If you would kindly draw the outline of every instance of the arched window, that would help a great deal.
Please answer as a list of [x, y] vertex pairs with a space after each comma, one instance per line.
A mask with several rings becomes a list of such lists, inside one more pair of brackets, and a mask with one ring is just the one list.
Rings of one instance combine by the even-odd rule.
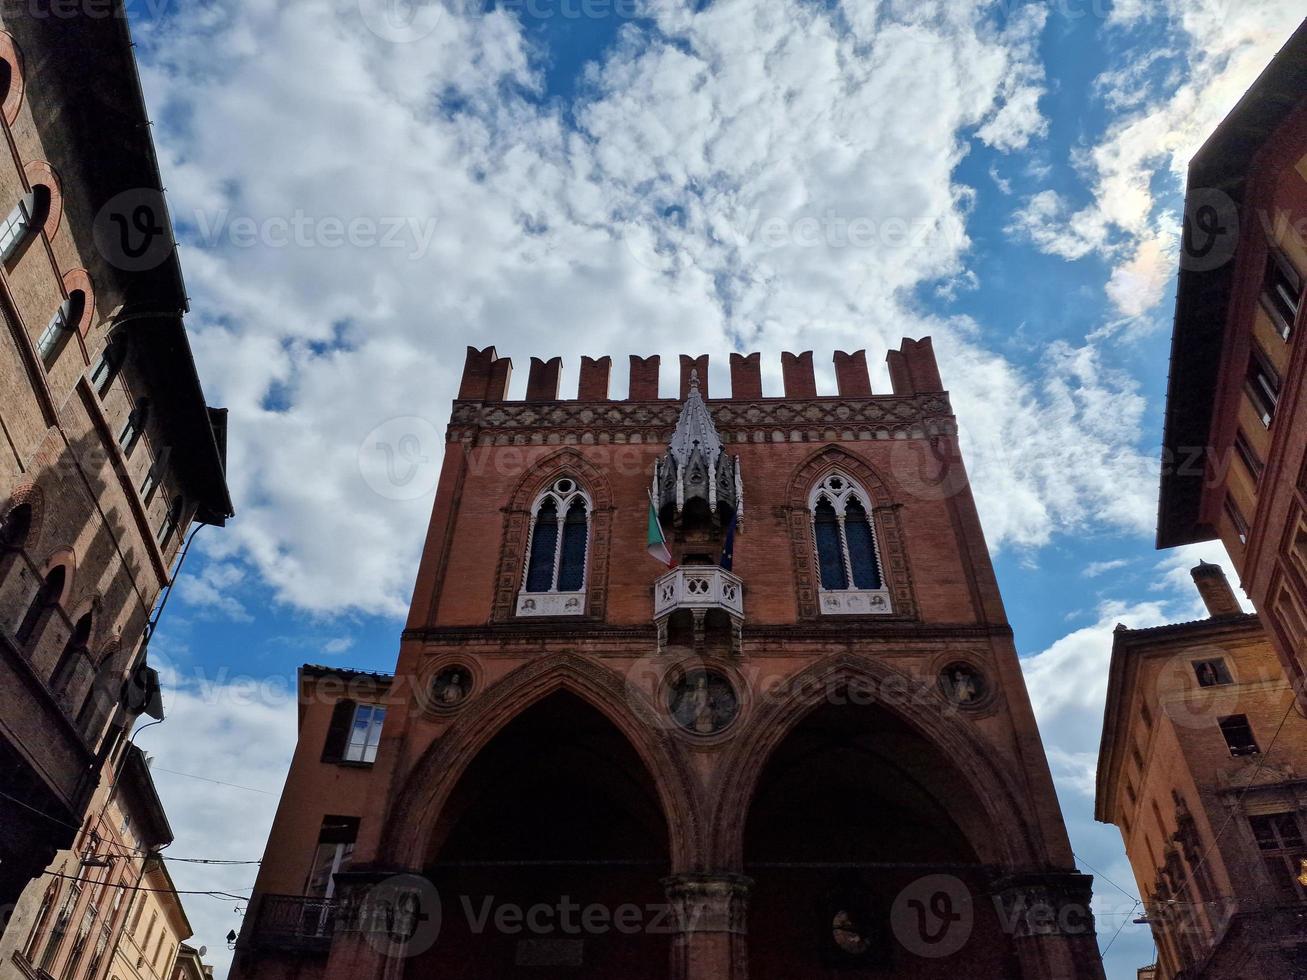
[[[865, 492], [842, 473], [834, 472], [824, 478], [810, 496], [814, 544], [821, 591], [826, 592], [883, 592], [884, 585], [874, 527], [867, 505], [868, 498]], [[823, 604], [825, 611], [836, 611], [830, 604]], [[856, 611], [873, 611], [859, 607]]]
[[43, 225], [49, 212], [50, 198], [50, 189], [44, 185], [36, 184], [33, 189], [17, 202], [0, 225], [0, 261], [7, 261], [17, 254], [25, 241], [38, 229]]
[[141, 398], [130, 412], [118, 439], [119, 445], [125, 455], [130, 457], [144, 431], [150, 413], [150, 402], [148, 398]]
[[592, 506], [588, 496], [572, 478], [564, 477], [554, 481], [534, 504], [523, 588], [518, 605], [518, 615], [575, 615], [585, 611], [581, 595], [586, 587], [589, 523]]
[[96, 363], [91, 376], [91, 382], [102, 399], [106, 395], [120, 371], [126, 359], [128, 343], [128, 335], [120, 329], [112, 335]]
[[37, 342], [38, 353], [47, 370], [54, 365], [68, 340], [81, 322], [85, 309], [86, 296], [82, 290], [74, 290], [56, 311]]
[[78, 664], [86, 655], [92, 632], [92, 614], [87, 611], [77, 622], [62, 651], [51, 678], [51, 689], [57, 692], [63, 691], [71, 682], [75, 675]]
[[32, 928], [22, 952], [23, 956], [30, 964], [35, 956], [56, 904], [58, 896], [58, 888], [57, 883], [52, 883], [46, 890]]
[[67, 573], [63, 565], [57, 565], [50, 571], [33, 598], [16, 632], [17, 643], [25, 645], [38, 633], [39, 627], [45, 618], [47, 613], [56, 606], [63, 592]]
[[30, 504], [24, 503], [11, 508], [0, 520], [0, 549], [6, 550], [24, 547], [31, 527], [32, 511]]

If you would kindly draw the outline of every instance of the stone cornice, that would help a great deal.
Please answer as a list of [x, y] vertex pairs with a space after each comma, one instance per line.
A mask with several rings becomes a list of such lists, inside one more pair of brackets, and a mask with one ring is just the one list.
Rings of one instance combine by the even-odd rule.
[[[849, 398], [836, 396], [799, 400], [781, 398], [750, 400], [725, 399], [709, 400], [708, 406], [725, 442], [766, 441], [808, 441], [811, 430], [820, 429], [815, 438], [828, 439], [827, 430], [833, 430], [838, 438], [856, 439], [887, 438], [955, 432], [956, 427], [948, 395], [944, 391], [904, 396], [891, 395]], [[682, 403], [673, 398], [654, 401], [612, 401], [490, 402], [459, 400], [454, 403], [447, 435], [449, 441], [471, 440], [479, 434], [501, 433], [502, 444], [537, 442], [544, 434], [565, 431], [591, 433], [597, 442], [618, 441], [628, 434], [648, 432], [665, 442], [677, 425]], [[508, 433], [522, 432], [516, 439]]]
[[[849, 622], [744, 626], [746, 654], [756, 653], [758, 643], [815, 640], [823, 642], [844, 642], [856, 645], [880, 643], [887, 640], [932, 642], [966, 640], [978, 642], [994, 638], [1012, 638], [1012, 629], [1006, 624], [924, 624], [910, 620], [866, 617], [857, 619], [859, 631], [856, 637], [850, 637]], [[620, 626], [574, 620], [555, 622], [516, 622], [480, 626], [412, 628], [403, 631], [402, 640], [435, 644], [492, 644], [516, 647], [528, 647], [568, 641], [578, 645], [596, 641], [654, 643], [655, 633], [653, 625]]]

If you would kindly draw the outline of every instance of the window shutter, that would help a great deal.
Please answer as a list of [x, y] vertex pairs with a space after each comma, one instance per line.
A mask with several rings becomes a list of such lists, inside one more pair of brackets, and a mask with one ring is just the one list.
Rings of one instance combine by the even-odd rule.
[[334, 708], [322, 756], [322, 762], [336, 763], [343, 760], [353, 720], [356, 702], [347, 699], [337, 702]]

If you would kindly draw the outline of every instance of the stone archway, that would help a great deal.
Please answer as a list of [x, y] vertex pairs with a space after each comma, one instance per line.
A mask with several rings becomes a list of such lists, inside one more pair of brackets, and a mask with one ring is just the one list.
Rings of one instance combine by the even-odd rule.
[[465, 768], [431, 825], [420, 867], [440, 895], [441, 927], [437, 942], [407, 962], [404, 977], [481, 978], [529, 974], [583, 978], [665, 978], [668, 974], [672, 929], [662, 883], [671, 871], [671, 832], [654, 778], [629, 740], [607, 716], [574, 692], [558, 689], [529, 705], [496, 732]]
[[830, 704], [813, 710], [786, 735], [763, 768], [743, 832], [743, 871], [751, 881], [748, 948], [751, 980], [804, 980], [870, 973], [919, 978], [984, 978], [1020, 976], [1014, 950], [989, 893], [994, 874], [984, 807], [958, 778], [954, 763], [897, 715], [871, 706]]
[[377, 861], [392, 867], [420, 869], [450, 793], [477, 756], [503, 728], [540, 701], [560, 692], [571, 694], [605, 718], [626, 739], [645, 771], [650, 774], [664, 813], [672, 816], [669, 847], [673, 868], [689, 871], [703, 867], [703, 819], [690, 766], [682, 749], [649, 697], [602, 664], [576, 654], [564, 653], [541, 658], [518, 668], [477, 697], [442, 736], [431, 745], [406, 777], [389, 811]]

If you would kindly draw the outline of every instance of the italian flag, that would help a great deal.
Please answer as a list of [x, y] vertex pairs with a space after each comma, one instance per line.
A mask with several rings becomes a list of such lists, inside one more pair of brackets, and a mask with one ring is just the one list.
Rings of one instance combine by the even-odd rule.
[[650, 498], [648, 517], [647, 546], [648, 554], [669, 568], [675, 567], [676, 563], [668, 549], [665, 537], [651, 496]]

